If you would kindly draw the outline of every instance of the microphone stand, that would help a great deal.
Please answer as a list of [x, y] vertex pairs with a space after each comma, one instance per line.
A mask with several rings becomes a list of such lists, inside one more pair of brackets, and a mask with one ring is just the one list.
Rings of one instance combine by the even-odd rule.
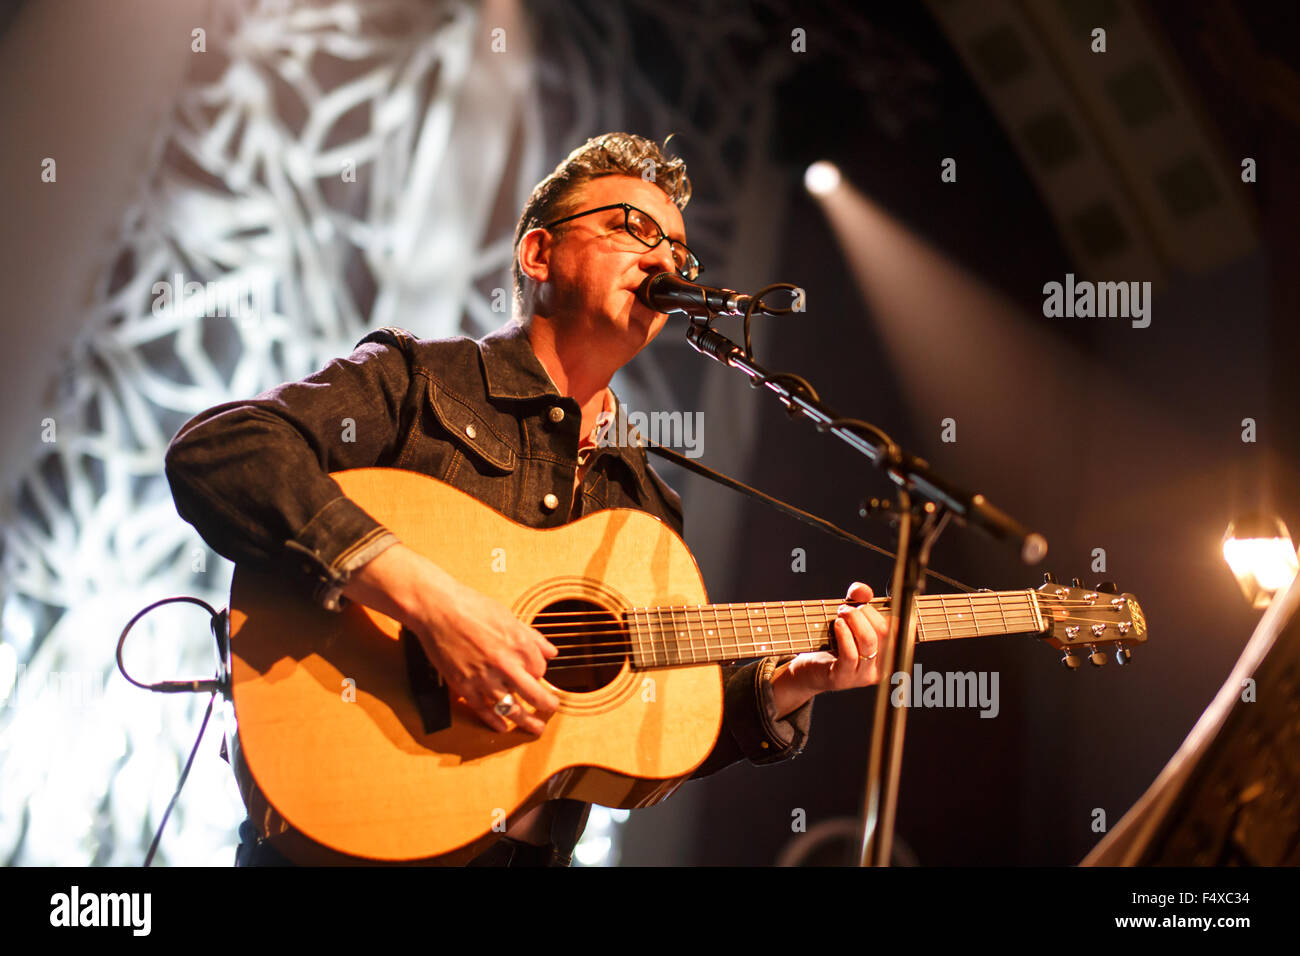
[[[1034, 565], [1046, 554], [1047, 541], [987, 502], [983, 495], [966, 492], [936, 475], [925, 461], [902, 450], [871, 426], [844, 419], [799, 387], [793, 390], [785, 383], [792, 377], [767, 372], [736, 344], [703, 322], [691, 319], [686, 333], [689, 344], [701, 353], [745, 374], [753, 387], [763, 386], [775, 393], [793, 417], [806, 417], [821, 431], [827, 431], [867, 457], [897, 485], [895, 507], [873, 501], [862, 512], [864, 516], [894, 510], [897, 516], [898, 550], [890, 591], [891, 633], [879, 650], [879, 670], [864, 804], [860, 865], [886, 867], [890, 863], [917, 623], [916, 600], [922, 590], [930, 549], [951, 515], [1019, 548], [1023, 561]], [[905, 692], [900, 706], [891, 706], [891, 687], [896, 674]], [[861, 429], [876, 432], [883, 441], [874, 441], [859, 433]]]

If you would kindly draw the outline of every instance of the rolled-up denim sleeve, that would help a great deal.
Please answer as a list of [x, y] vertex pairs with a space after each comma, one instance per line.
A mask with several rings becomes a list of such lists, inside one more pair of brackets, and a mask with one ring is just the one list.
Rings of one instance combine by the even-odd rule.
[[395, 536], [344, 494], [329, 472], [385, 464], [395, 458], [404, 425], [411, 414], [406, 404], [413, 377], [402, 349], [379, 343], [367, 343], [306, 379], [273, 388], [251, 400], [218, 405], [188, 421], [169, 444], [164, 467], [178, 511], [216, 552], [235, 562], [282, 571], [327, 608], [335, 609], [350, 573], [398, 541]]
[[694, 773], [694, 777], [707, 776], [743, 758], [759, 766], [791, 759], [803, 751], [810, 732], [813, 701], [809, 701], [782, 719], [776, 712], [771, 684], [775, 670], [793, 657], [766, 657], [737, 667], [724, 669], [724, 712], [723, 729], [712, 752]]

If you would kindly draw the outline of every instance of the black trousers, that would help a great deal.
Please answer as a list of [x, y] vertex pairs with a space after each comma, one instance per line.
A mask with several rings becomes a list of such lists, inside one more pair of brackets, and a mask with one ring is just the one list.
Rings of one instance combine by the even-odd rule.
[[[557, 862], [551, 844], [536, 846], [507, 837], [503, 838], [486, 851], [469, 862], [466, 866], [501, 866], [522, 867], [565, 866], [568, 862]], [[245, 819], [239, 826], [240, 843], [236, 851], [235, 866], [297, 866], [260, 837], [250, 820]]]

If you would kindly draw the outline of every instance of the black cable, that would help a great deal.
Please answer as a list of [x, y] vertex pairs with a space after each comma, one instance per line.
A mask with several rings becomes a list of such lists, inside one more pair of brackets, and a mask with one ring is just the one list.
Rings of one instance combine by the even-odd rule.
[[122, 657], [125, 641], [129, 633], [139, 620], [154, 609], [167, 604], [184, 602], [200, 606], [209, 613], [214, 634], [217, 638], [219, 651], [222, 646], [222, 624], [225, 616], [199, 597], [176, 596], [154, 602], [135, 614], [123, 629], [117, 645], [116, 658], [119, 671], [128, 682], [137, 687], [159, 693], [198, 692], [210, 691], [207, 709], [193, 747], [181, 774], [175, 791], [168, 805], [142, 865], [149, 868], [159, 845], [163, 831], [187, 778], [209, 721], [218, 692], [226, 692], [228, 680], [221, 676], [207, 680], [168, 681], [146, 684], [136, 680], [126, 671]]
[[770, 315], [785, 315], [794, 313], [793, 305], [782, 308], [769, 307], [762, 303], [762, 296], [770, 292], [781, 289], [787, 289], [799, 293], [799, 287], [789, 283], [776, 283], [764, 287], [756, 294], [752, 296], [744, 314], [743, 336], [744, 340], [744, 350], [747, 360], [754, 361], [750, 330], [751, 321], [754, 310], [761, 306], [764, 312]]
[[901, 449], [888, 434], [878, 427], [862, 420], [853, 418], [843, 417], [834, 419], [824, 425], [816, 422], [816, 426], [820, 431], [838, 427], [843, 428], [865, 430], [873, 435], [881, 443], [882, 455], [885, 459], [886, 466], [903, 464], [902, 459]]
[[[850, 533], [826, 519], [797, 507], [695, 461], [673, 450], [648, 442], [646, 448], [678, 466], [715, 482], [730, 489], [753, 497], [790, 516], [839, 539], [877, 553], [894, 561], [898, 556], [889, 550]], [[973, 592], [977, 589], [927, 567], [926, 574], [962, 591]]]
[[[814, 422], [819, 431], [838, 427], [867, 431], [879, 441], [885, 467], [902, 465], [901, 450], [897, 443], [880, 428], [862, 420], [853, 418], [837, 418], [826, 424]], [[796, 292], [795, 301], [799, 301], [801, 291], [798, 286], [788, 283], [775, 283], [764, 287], [751, 297], [744, 314], [744, 352], [747, 360], [754, 363], [750, 327], [753, 312], [759, 308], [769, 315], [786, 315], [795, 312], [793, 305], [784, 308], [770, 307], [762, 302], [763, 296], [775, 290], [786, 289]], [[774, 373], [766, 375], [760, 375], [750, 381], [752, 387], [760, 387], [769, 382], [777, 382], [789, 389], [791, 381], [804, 397], [815, 403], [820, 403], [820, 399], [815, 390], [805, 379], [793, 373]], [[788, 410], [792, 417], [802, 413], [791, 405]]]
[[217, 694], [213, 692], [210, 696], [205, 715], [194, 745], [179, 779], [177, 787], [156, 832], [143, 864], [146, 868], [150, 866], [160, 841], [164, 829], [190, 771], [211, 715]]
[[185, 602], [200, 606], [207, 610], [215, 626], [222, 614], [202, 599], [186, 596], [176, 596], [154, 602], [137, 613], [125, 626], [119, 638], [116, 653], [117, 666], [125, 679], [130, 683], [139, 688], [161, 693], [198, 692], [211, 692], [225, 690], [224, 683], [220, 678], [211, 680], [165, 681], [152, 684], [145, 684], [136, 680], [128, 674], [123, 664], [122, 655], [125, 640], [130, 631], [140, 619], [158, 607], [172, 603]]

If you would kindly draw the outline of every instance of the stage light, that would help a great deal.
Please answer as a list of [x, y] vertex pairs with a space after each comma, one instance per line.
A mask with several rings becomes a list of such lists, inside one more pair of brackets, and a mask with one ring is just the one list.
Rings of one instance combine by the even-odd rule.
[[1254, 608], [1261, 609], [1267, 607], [1275, 595], [1286, 589], [1297, 574], [1298, 567], [1296, 550], [1285, 524], [1274, 515], [1251, 514], [1230, 523], [1223, 539], [1223, 555], [1238, 581], [1244, 595]]
[[840, 185], [841, 177], [838, 167], [828, 161], [821, 160], [811, 164], [805, 172], [804, 180], [806, 189], [815, 196], [824, 196], [834, 191]]
[[593, 805], [583, 834], [574, 849], [573, 860], [579, 866], [606, 866], [617, 865], [617, 841], [619, 825], [627, 819], [627, 811], [619, 811]]

